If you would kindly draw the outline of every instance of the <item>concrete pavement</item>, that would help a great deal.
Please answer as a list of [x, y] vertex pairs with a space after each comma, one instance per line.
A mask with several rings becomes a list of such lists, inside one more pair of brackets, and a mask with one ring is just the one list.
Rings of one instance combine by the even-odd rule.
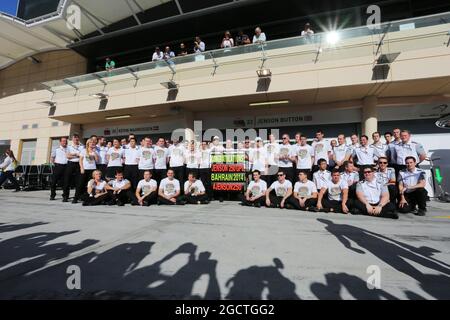
[[[14, 193], [0, 189], [0, 299], [106, 299], [110, 298], [131, 299], [416, 299], [450, 299], [450, 204], [431, 202], [428, 216], [401, 215], [399, 220], [335, 214], [298, 212], [290, 210], [245, 208], [233, 202], [214, 202], [203, 206], [105, 207], [84, 207], [58, 201], [48, 202], [48, 191]], [[368, 289], [366, 281], [370, 276], [373, 281], [379, 273], [380, 289]], [[81, 289], [69, 290], [67, 284], [75, 284], [80, 270]]]

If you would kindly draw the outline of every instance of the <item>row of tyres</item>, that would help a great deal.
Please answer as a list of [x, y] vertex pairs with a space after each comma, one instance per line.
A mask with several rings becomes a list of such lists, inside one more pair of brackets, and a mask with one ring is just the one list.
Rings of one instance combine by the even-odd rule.
[[[53, 165], [49, 164], [45, 164], [43, 165], [21, 165], [17, 166], [16, 170], [14, 175], [18, 182], [22, 190], [26, 191], [41, 190], [49, 189], [52, 181]], [[4, 189], [12, 189], [14, 188], [10, 182], [4, 185]]]

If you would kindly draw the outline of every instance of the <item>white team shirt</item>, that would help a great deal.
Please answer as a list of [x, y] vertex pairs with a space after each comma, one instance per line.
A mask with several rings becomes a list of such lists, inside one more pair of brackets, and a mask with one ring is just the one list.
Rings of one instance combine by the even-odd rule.
[[[426, 179], [426, 173], [422, 169], [416, 168], [411, 172], [406, 169], [399, 172], [399, 178], [398, 176], [399, 182], [403, 183], [404, 187], [408, 188], [418, 184], [421, 181]], [[409, 189], [405, 190], [406, 193], [413, 191], [414, 190], [407, 190]]]
[[257, 182], [253, 181], [252, 180], [249, 184], [247, 188], [249, 190], [252, 197], [257, 197], [266, 193], [267, 189], [267, 182], [261, 179]]
[[278, 181], [273, 182], [271, 186], [269, 187], [273, 190], [275, 190], [276, 195], [279, 197], [284, 197], [287, 193], [289, 188], [292, 188], [292, 184], [289, 180], [285, 180], [283, 184], [282, 184]]
[[343, 144], [337, 146], [332, 149], [333, 154], [335, 155], [336, 161], [342, 162], [349, 153], [349, 150], [347, 145]]
[[395, 144], [394, 149], [395, 159], [395, 163], [398, 165], [405, 165], [405, 160], [406, 158], [411, 156], [415, 158], [417, 163], [418, 161], [419, 163], [419, 155], [424, 154], [425, 154], [425, 151], [422, 145], [418, 143], [411, 141], [407, 143], [405, 143], [401, 142], [397, 144]]
[[105, 187], [107, 183], [106, 182], [102, 180], [94, 186], [92, 185], [96, 182], [94, 181], [96, 180], [92, 179], [88, 182], [88, 188], [93, 186], [93, 190], [94, 189], [96, 194], [101, 193], [103, 193], [105, 191]]
[[209, 169], [210, 167], [210, 155], [211, 151], [209, 149], [203, 150], [203, 149], [199, 151], [200, 157], [200, 163], [199, 165], [200, 169]]
[[159, 189], [163, 191], [164, 195], [168, 196], [172, 196], [176, 194], [176, 193], [180, 191], [180, 185], [179, 180], [178, 180], [174, 178], [171, 180], [168, 179], [170, 178], [166, 178], [162, 180], [161, 180], [160, 184]]
[[379, 169], [376, 173], [375, 171], [375, 176], [378, 182], [378, 183], [386, 185], [392, 180], [396, 181], [395, 170], [392, 168], [388, 167], [387, 169], [386, 167], [386, 172], [381, 172]]
[[201, 155], [202, 154], [198, 151], [194, 150], [194, 151], [189, 150], [185, 152], [186, 162], [186, 167], [190, 169], [198, 169], [199, 167]]
[[77, 157], [70, 159], [69, 162], [79, 162], [79, 160], [80, 152], [86, 148], [80, 144], [76, 146], [74, 145], [69, 145], [67, 149], [68, 153], [72, 154], [76, 154], [77, 156]]
[[314, 194], [312, 193], [317, 193], [317, 189], [315, 184], [312, 181], [308, 180], [306, 181], [308, 182], [303, 182], [299, 181], [295, 183], [294, 188], [294, 192], [296, 192], [299, 197], [303, 198], [308, 197], [310, 197]]
[[[87, 150], [85, 149], [83, 149], [80, 153], [80, 157], [82, 158], [83, 164], [83, 168], [86, 170], [96, 170], [96, 163], [95, 156], [93, 155], [89, 155]], [[94, 153], [98, 155], [98, 154], [95, 150]]]
[[270, 144], [266, 144], [265, 146], [267, 157], [268, 164], [272, 166], [277, 166], [278, 164], [278, 157], [280, 146], [278, 143], [268, 143]]
[[388, 153], [388, 145], [387, 145], [380, 142], [377, 144], [373, 144], [369, 145], [373, 148], [374, 154], [374, 160], [377, 161], [381, 157], [387, 157]]
[[105, 146], [96, 146], [96, 149], [99, 156], [99, 159], [98, 164], [102, 165], [106, 165], [107, 164], [106, 155], [108, 151], [108, 148]]
[[52, 153], [51, 157], [54, 159], [54, 163], [57, 164], [64, 165], [68, 163], [67, 152], [67, 147], [65, 148], [61, 147], [63, 146], [58, 146]]
[[293, 146], [294, 151], [297, 157], [297, 163], [296, 165], [297, 169], [311, 169], [312, 167], [312, 157], [314, 154], [314, 148], [309, 145], [302, 146], [297, 144]]
[[355, 171], [351, 172], [349, 172], [345, 171], [341, 173], [341, 179], [345, 181], [347, 181], [346, 182], [348, 186], [352, 186], [354, 183], [359, 182], [359, 173]]
[[346, 181], [341, 179], [340, 180], [337, 184], [336, 184], [331, 181], [328, 182], [326, 187], [328, 192], [328, 198], [329, 200], [342, 201], [342, 192], [344, 189], [348, 189], [348, 185]]
[[118, 188], [122, 188], [129, 183], [129, 180], [125, 179], [123, 179], [120, 181], [119, 181], [116, 179], [112, 180], [109, 183], [110, 186], [115, 189]]
[[124, 150], [124, 156], [125, 160], [124, 164], [127, 165], [138, 165], [139, 161], [139, 157], [140, 149], [137, 147], [133, 148], [129, 147], [128, 148]]
[[15, 165], [11, 158], [8, 155], [4, 160], [2, 164], [0, 165], [0, 169], [2, 169], [6, 172], [7, 171], [15, 171]]
[[187, 193], [193, 194], [198, 193], [202, 193], [206, 192], [205, 188], [201, 180], [197, 179], [196, 180], [192, 185], [189, 180], [184, 183], [184, 192]]
[[365, 199], [371, 204], [376, 204], [377, 202], [378, 204], [381, 199], [382, 194], [388, 193], [389, 192], [387, 186], [381, 184], [377, 182], [378, 181], [374, 178], [371, 182], [365, 180], [358, 183], [356, 188], [356, 192], [360, 192], [364, 194]]
[[280, 157], [279, 161], [278, 166], [282, 168], [289, 168], [293, 166], [293, 164], [291, 160], [289, 159], [281, 159], [282, 156], [287, 156], [291, 157], [295, 156], [295, 150], [294, 150], [292, 145], [288, 144], [281, 144], [279, 147], [279, 157]]
[[168, 155], [169, 153], [167, 148], [163, 148], [159, 146], [156, 145], [154, 148], [155, 161], [154, 164], [155, 169], [167, 169], [167, 161]]
[[266, 162], [267, 156], [266, 149], [263, 147], [259, 148], [254, 148], [250, 151], [249, 156], [250, 161], [252, 165], [252, 170], [258, 170], [263, 174], [265, 173], [266, 169]]
[[116, 149], [113, 147], [109, 149], [107, 153], [109, 157], [108, 166], [109, 167], [122, 167], [122, 162], [124, 154], [125, 149], [122, 148]]
[[316, 171], [313, 175], [313, 181], [315, 184], [318, 191], [324, 187], [326, 187], [328, 182], [331, 181], [331, 175], [330, 171], [326, 170], [323, 171], [319, 170], [320, 171]]
[[178, 146], [173, 145], [168, 148], [170, 160], [169, 163], [170, 167], [179, 167], [184, 165], [185, 159], [185, 149], [183, 145], [181, 144], [176, 145]]
[[140, 147], [138, 154], [139, 160], [139, 164], [138, 166], [139, 170], [150, 170], [154, 169], [154, 152], [153, 148], [142, 147], [141, 149]]
[[318, 165], [318, 160], [323, 159], [327, 160], [326, 161], [328, 165], [329, 163], [329, 159], [328, 152], [331, 151], [331, 146], [329, 142], [323, 139], [324, 140], [319, 141], [315, 141], [311, 144], [314, 150], [314, 165]]
[[353, 154], [353, 156], [357, 158], [357, 161], [358, 165], [373, 165], [374, 163], [374, 149], [370, 146], [361, 146], [359, 147], [354, 149]]
[[157, 190], [157, 182], [153, 179], [149, 179], [151, 180], [147, 181], [144, 179], [138, 182], [137, 189], [139, 189], [141, 192], [141, 196], [142, 196], [150, 192], [150, 190], [154, 189]]

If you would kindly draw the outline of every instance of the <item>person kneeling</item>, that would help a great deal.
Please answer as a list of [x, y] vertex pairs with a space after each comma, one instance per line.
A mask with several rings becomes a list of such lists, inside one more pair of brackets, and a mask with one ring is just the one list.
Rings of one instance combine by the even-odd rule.
[[261, 207], [265, 205], [265, 194], [267, 190], [267, 183], [261, 179], [261, 174], [259, 170], [254, 170], [252, 174], [253, 180], [249, 184], [243, 199], [242, 200], [242, 205], [247, 206]]
[[106, 189], [107, 183], [101, 179], [102, 175], [101, 170], [95, 170], [92, 175], [92, 179], [88, 182], [87, 189], [88, 193], [85, 197], [83, 202], [83, 206], [93, 206], [106, 204], [110, 197], [110, 196]]
[[313, 182], [309, 180], [306, 172], [300, 171], [298, 174], [299, 181], [295, 183], [293, 196], [288, 199], [289, 204], [294, 208], [298, 210], [309, 211], [313, 209], [316, 206], [318, 193], [317, 192], [316, 186]]
[[124, 206], [129, 200], [132, 196], [131, 188], [131, 184], [129, 180], [124, 179], [123, 172], [118, 170], [115, 175], [115, 179], [110, 181], [106, 188], [110, 194], [112, 200], [107, 204], [112, 205]]
[[372, 168], [368, 167], [363, 169], [363, 172], [365, 179], [357, 184], [356, 194], [357, 198], [355, 202], [354, 207], [352, 210], [352, 214], [361, 214], [387, 218], [398, 219], [398, 215], [394, 212], [396, 207], [390, 202], [388, 187], [379, 183], [376, 179]]
[[[399, 211], [402, 213], [407, 213], [412, 212], [419, 216], [424, 216], [426, 213], [426, 206], [427, 192], [425, 188], [426, 183], [425, 174], [426, 172], [416, 167], [416, 159], [413, 157], [408, 157], [405, 159], [406, 169], [399, 171], [399, 194], [400, 192]], [[418, 210], [416, 213], [416, 204], [418, 206]]]
[[167, 178], [161, 180], [158, 193], [158, 205], [172, 205], [176, 204], [180, 205], [184, 205], [185, 203], [180, 195], [180, 185], [179, 180], [174, 178], [174, 171], [170, 168], [167, 172]]
[[287, 203], [287, 199], [292, 195], [292, 183], [288, 180], [286, 180], [286, 174], [280, 169], [277, 175], [278, 181], [273, 182], [269, 189], [266, 192], [266, 207], [276, 208], [277, 207], [281, 209], [285, 208]]
[[152, 175], [151, 171], [147, 170], [148, 171], [144, 171], [144, 179], [139, 182], [134, 196], [132, 201], [132, 205], [135, 206], [139, 205], [140, 206], [149, 206], [157, 203], [157, 182], [153, 179], [151, 179]]
[[206, 194], [206, 190], [201, 180], [198, 180], [195, 173], [191, 172], [188, 175], [188, 181], [185, 182], [184, 187], [185, 199], [187, 203], [192, 204], [209, 204], [208, 197]]
[[338, 169], [334, 169], [332, 173], [332, 180], [327, 183], [327, 186], [322, 188], [319, 194], [317, 204], [317, 211], [334, 212], [341, 212], [346, 214], [349, 213], [349, 201], [348, 196], [349, 188], [347, 182], [341, 178], [341, 175]]

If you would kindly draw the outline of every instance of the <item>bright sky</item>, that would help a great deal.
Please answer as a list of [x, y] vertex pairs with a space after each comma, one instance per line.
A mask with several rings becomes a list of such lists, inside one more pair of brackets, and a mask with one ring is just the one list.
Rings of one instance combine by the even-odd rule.
[[17, 5], [17, 4], [19, 0], [0, 0], [0, 11], [3, 12], [13, 15], [16, 15]]

